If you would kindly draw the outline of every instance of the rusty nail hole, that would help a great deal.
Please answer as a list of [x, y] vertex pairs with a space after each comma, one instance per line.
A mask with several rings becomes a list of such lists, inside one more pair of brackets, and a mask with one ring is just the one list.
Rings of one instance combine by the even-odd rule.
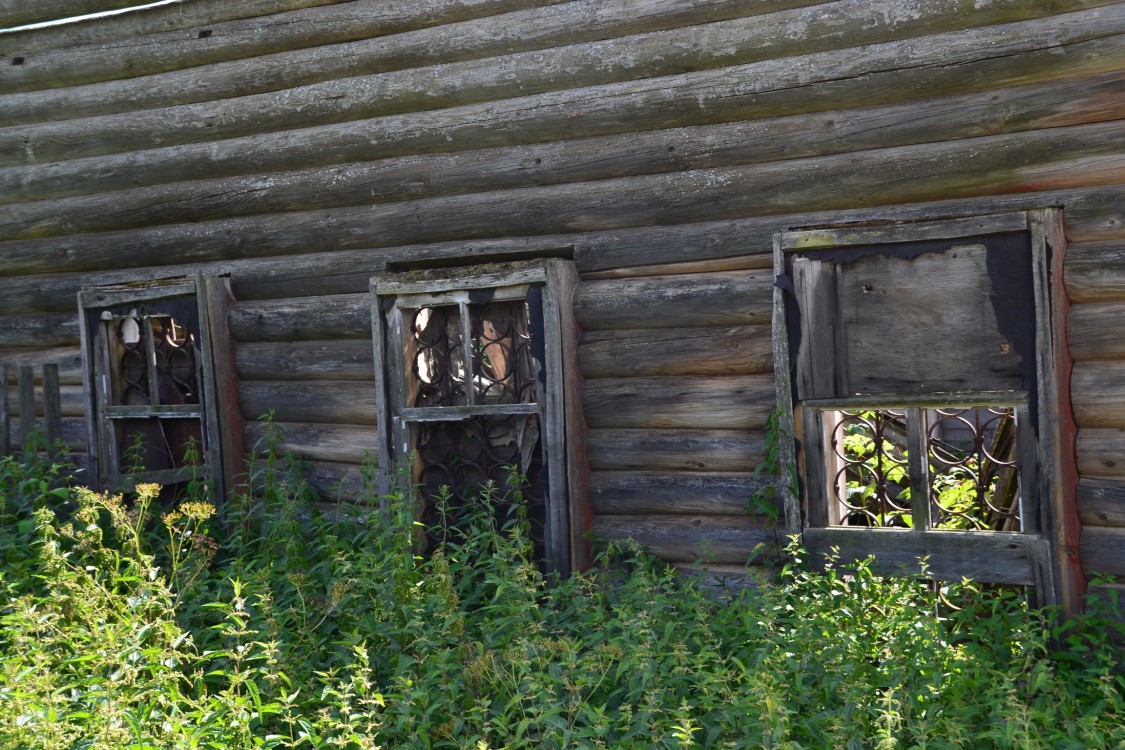
[[21, 56], [17, 56], [12, 58], [11, 64], [16, 66], [24, 64], [25, 58]]
[[542, 163], [542, 159], [540, 158], [536, 158], [534, 161], [535, 165], [536, 163], [537, 165]]
[[198, 32], [198, 38], [203, 39], [211, 37], [213, 32], [209, 29], [205, 29], [207, 30], [202, 30]]

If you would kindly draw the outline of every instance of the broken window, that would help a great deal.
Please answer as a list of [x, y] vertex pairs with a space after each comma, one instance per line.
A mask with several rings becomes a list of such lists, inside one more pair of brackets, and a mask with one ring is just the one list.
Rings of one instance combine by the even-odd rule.
[[1052, 284], [1047, 224], [1058, 219], [1051, 211], [904, 224], [789, 231], [775, 237], [776, 343], [790, 363], [778, 368], [779, 408], [797, 442], [801, 500], [787, 508], [789, 530], [800, 530], [807, 549], [820, 554], [837, 548], [845, 559], [874, 555], [884, 569], [917, 568], [919, 558], [928, 558], [929, 574], [941, 580], [966, 576], [982, 581], [1034, 586], [1048, 602], [1057, 596], [1066, 498], [1058, 484], [1058, 405], [1051, 306]]
[[440, 528], [441, 506], [454, 515], [470, 506], [489, 482], [502, 504], [514, 496], [513, 477], [520, 477], [537, 558], [550, 570], [565, 573], [583, 556], [578, 536], [584, 523], [569, 498], [575, 491], [574, 450], [568, 448], [568, 424], [577, 412], [577, 395], [567, 376], [575, 335], [570, 305], [575, 279], [572, 263], [556, 259], [535, 262], [384, 274], [372, 279], [379, 406], [381, 492], [404, 480], [417, 488], [422, 523], [431, 530]]
[[79, 295], [86, 391], [91, 401], [89, 410], [91, 467], [101, 488], [117, 489], [145, 482], [162, 484], [169, 499], [188, 481], [216, 481], [218, 441], [211, 399], [214, 388], [210, 365], [206, 313], [198, 298], [195, 280], [175, 279], [166, 281], [83, 290]]

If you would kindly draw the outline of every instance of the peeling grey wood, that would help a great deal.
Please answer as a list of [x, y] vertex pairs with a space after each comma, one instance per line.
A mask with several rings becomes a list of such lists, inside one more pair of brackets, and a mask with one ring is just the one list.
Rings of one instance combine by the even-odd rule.
[[[884, 107], [836, 110], [789, 117], [633, 133], [484, 150], [402, 156], [377, 161], [273, 173], [264, 179], [261, 175], [207, 179], [40, 202], [8, 205], [0, 239], [22, 239], [266, 213], [375, 203], [675, 171], [772, 161], [1034, 129], [1047, 118], [1057, 127], [1125, 116], [1125, 73], [1118, 71], [1076, 82], [1071, 79]], [[1004, 111], [1003, 122], [995, 120], [996, 111]]]
[[[821, 4], [821, 0], [774, 0], [752, 3], [742, 0], [579, 0], [556, 5], [494, 0], [471, 9], [466, 19], [458, 21], [452, 3], [417, 2], [400, 8], [398, 19], [387, 3], [317, 11], [285, 25], [283, 40], [267, 40], [262, 28], [240, 32], [225, 25], [213, 29], [207, 45], [183, 35], [168, 35], [155, 45], [151, 39], [133, 38], [131, 47], [120, 45], [71, 50], [69, 58], [60, 51], [30, 56], [9, 84], [23, 90], [37, 85], [51, 88], [8, 95], [0, 125], [25, 124], [217, 100], [303, 86], [329, 80], [456, 62], [638, 34], [767, 13], [791, 7]], [[331, 24], [331, 15], [345, 10], [351, 22]], [[440, 11], [452, 20], [434, 27], [433, 16]], [[405, 31], [409, 12], [414, 14], [417, 30]], [[299, 39], [293, 33], [299, 27], [316, 39]], [[104, 82], [70, 85], [95, 76]], [[129, 62], [129, 78], [115, 80]], [[256, 48], [268, 49], [268, 53], [249, 56]]]
[[[396, 153], [403, 154], [403, 135], [413, 142], [410, 151], [449, 151], [467, 143], [477, 148], [744, 119], [796, 114], [838, 106], [869, 106], [901, 101], [903, 90], [923, 90], [933, 97], [996, 88], [1071, 75], [1100, 73], [1118, 69], [1125, 54], [1125, 38], [1105, 36], [1115, 25], [1125, 32], [1125, 9], [1104, 9], [995, 28], [939, 35], [866, 48], [861, 55], [852, 49], [642, 81], [613, 84], [446, 110], [455, 119], [441, 124], [431, 113], [396, 116], [202, 144], [160, 148], [108, 158], [0, 170], [0, 185], [12, 200], [71, 196], [96, 173], [100, 189], [109, 190], [180, 180], [242, 174], [361, 161], [391, 155], [380, 144], [392, 143]], [[701, 106], [700, 91], [715, 95]]]
[[765, 454], [764, 433], [760, 430], [638, 429], [590, 429], [587, 434], [586, 447], [588, 460], [592, 471], [634, 471], [639, 470], [662, 471], [740, 472], [755, 470]]

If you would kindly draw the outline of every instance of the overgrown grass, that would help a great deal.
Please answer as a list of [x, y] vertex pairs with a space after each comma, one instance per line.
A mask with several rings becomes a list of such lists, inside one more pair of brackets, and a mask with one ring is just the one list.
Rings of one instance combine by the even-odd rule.
[[1125, 686], [1105, 622], [1092, 617], [1057, 631], [1013, 596], [984, 594], [967, 583], [950, 587], [945, 596], [963, 609], [952, 611], [922, 582], [876, 577], [869, 567], [812, 574], [797, 560], [774, 583], [722, 605], [632, 547], [612, 545], [592, 572], [548, 584], [532, 561], [522, 518], [496, 518], [496, 493], [486, 492], [460, 531], [424, 561], [414, 557], [415, 524], [408, 502], [397, 496], [363, 508], [340, 505], [327, 519], [287, 462], [268, 449], [255, 463], [257, 497], [236, 497], [220, 518], [197, 496], [170, 511], [156, 506], [157, 487], [141, 487], [129, 499], [60, 487], [59, 468], [0, 460], [0, 618], [0, 747], [9, 748], [583, 748], [1125, 748]]

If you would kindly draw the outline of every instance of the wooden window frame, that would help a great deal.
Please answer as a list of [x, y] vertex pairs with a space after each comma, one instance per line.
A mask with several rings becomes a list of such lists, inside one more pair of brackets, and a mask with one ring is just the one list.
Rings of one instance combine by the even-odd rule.
[[[232, 482], [235, 461], [224, 462], [224, 454], [234, 447], [230, 439], [224, 440], [220, 419], [225, 394], [219, 392], [216, 376], [216, 356], [220, 365], [231, 357], [227, 347], [216, 347], [216, 319], [225, 323], [225, 314], [232, 299], [227, 278], [207, 278], [197, 275], [88, 288], [78, 293], [80, 336], [83, 361], [83, 383], [87, 401], [88, 454], [92, 485], [102, 490], [130, 489], [140, 483], [172, 484], [197, 479], [205, 480], [212, 500], [221, 499]], [[112, 405], [109, 393], [109, 354], [99, 330], [120, 317], [109, 311], [127, 306], [139, 306], [157, 315], [163, 302], [190, 300], [196, 303], [199, 327], [195, 361], [201, 395], [198, 404], [168, 405]], [[127, 418], [199, 419], [201, 425], [203, 466], [126, 473], [120, 471], [122, 446], [118, 446], [112, 424], [114, 420]]]
[[[589, 564], [589, 549], [582, 535], [590, 523], [585, 507], [581, 413], [577, 360], [577, 330], [571, 304], [578, 277], [572, 260], [543, 259], [538, 260], [411, 271], [385, 272], [370, 279], [378, 429], [378, 490], [384, 496], [394, 488], [398, 473], [411, 451], [409, 424], [426, 420], [455, 421], [480, 415], [530, 413], [539, 414], [544, 461], [549, 475], [545, 522], [546, 570], [564, 576]], [[541, 288], [544, 362], [539, 363], [543, 380], [535, 404], [405, 407], [403, 311], [429, 305], [468, 304], [471, 293], [489, 290], [492, 299], [526, 299], [530, 286]]]
[[[781, 463], [786, 476], [799, 477], [800, 488], [784, 486], [781, 491], [786, 532], [799, 537], [814, 557], [835, 551], [843, 562], [873, 555], [882, 571], [919, 573], [919, 559], [928, 558], [927, 575], [941, 579], [971, 578], [1034, 586], [1041, 604], [1061, 604], [1066, 611], [1079, 610], [1084, 581], [1077, 556], [1078, 523], [1075, 510], [1074, 426], [1069, 403], [1069, 362], [1065, 340], [1066, 297], [1062, 282], [1062, 261], [1066, 246], [1060, 209], [1039, 209], [1004, 214], [877, 225], [795, 229], [774, 234], [774, 268], [778, 281], [774, 293], [774, 343], [777, 401], [781, 430], [794, 438], [781, 441]], [[1030, 242], [1035, 318], [1035, 372], [1039, 431], [1029, 439], [1026, 427], [1017, 434], [1021, 459], [1020, 481], [1038, 501], [1038, 515], [1025, 532], [944, 530], [922, 527], [905, 529], [828, 526], [826, 460], [828, 441], [821, 409], [894, 408], [918, 411], [935, 407], [1009, 405], [1027, 417], [1027, 393], [971, 391], [925, 395], [888, 394], [821, 399], [803, 399], [794, 376], [803, 369], [791, 357], [786, 295], [799, 295], [789, 275], [790, 257], [803, 251], [844, 249], [884, 244], [955, 240], [1009, 232], [1026, 232]], [[820, 346], [841, 347], [843, 339], [838, 331], [828, 330]], [[810, 377], [834, 379], [838, 394], [840, 375], [835, 365]], [[798, 357], [819, 356], [809, 346]], [[826, 319], [819, 322], [829, 330], [837, 324]]]

